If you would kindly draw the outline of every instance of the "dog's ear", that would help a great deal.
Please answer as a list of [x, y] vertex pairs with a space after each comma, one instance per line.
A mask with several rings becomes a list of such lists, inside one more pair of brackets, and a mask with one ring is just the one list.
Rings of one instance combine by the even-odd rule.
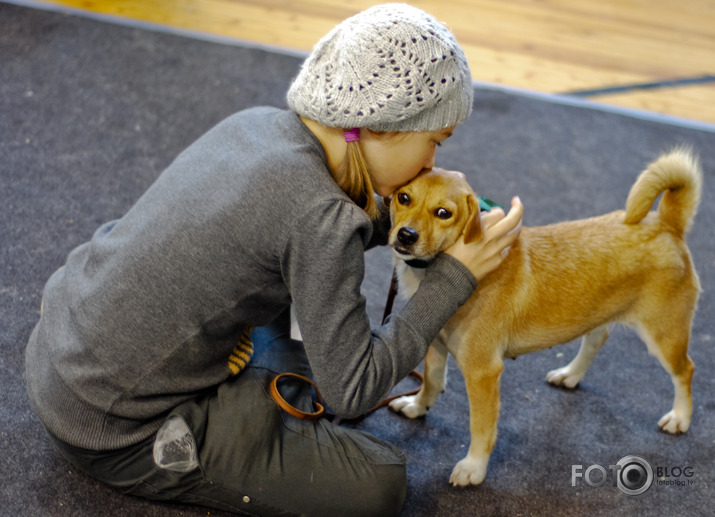
[[482, 232], [479, 202], [473, 194], [467, 194], [468, 217], [463, 230], [465, 244], [468, 243], [478, 241], [482, 236]]

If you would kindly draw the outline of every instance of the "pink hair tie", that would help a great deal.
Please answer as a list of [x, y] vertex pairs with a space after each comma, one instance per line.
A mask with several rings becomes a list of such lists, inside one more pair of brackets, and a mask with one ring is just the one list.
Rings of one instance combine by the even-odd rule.
[[344, 137], [346, 142], [348, 143], [355, 142], [360, 140], [360, 128], [352, 128], [352, 129], [344, 131]]

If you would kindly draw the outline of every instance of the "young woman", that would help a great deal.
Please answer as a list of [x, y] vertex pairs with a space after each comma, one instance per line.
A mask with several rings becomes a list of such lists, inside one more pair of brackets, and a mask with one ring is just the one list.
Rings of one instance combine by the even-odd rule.
[[[485, 275], [497, 267], [518, 233], [523, 208], [516, 198], [508, 215], [497, 210], [482, 218], [486, 238], [475, 244], [458, 243], [431, 264], [418, 292], [404, 309], [381, 328], [371, 329], [360, 288], [364, 274], [364, 249], [385, 243], [390, 220], [383, 199], [434, 163], [436, 149], [471, 112], [473, 89], [467, 61], [450, 32], [430, 15], [404, 4], [374, 7], [343, 22], [318, 43], [288, 91], [289, 110], [255, 107], [226, 119], [182, 153], [123, 217], [99, 228], [90, 241], [76, 248], [44, 288], [42, 314], [27, 347], [27, 383], [32, 404], [60, 452], [73, 464], [107, 484], [132, 494], [258, 515], [393, 515], [400, 511], [406, 492], [405, 459], [397, 449], [368, 435], [320, 420], [301, 420], [281, 411], [270, 393], [270, 383], [279, 373], [292, 372], [313, 378], [330, 408], [341, 417], [357, 416], [371, 408], [423, 359], [430, 342]], [[293, 405], [311, 412], [311, 386], [287, 380], [280, 385], [281, 395]], [[293, 305], [304, 341], [290, 340], [288, 308]]]

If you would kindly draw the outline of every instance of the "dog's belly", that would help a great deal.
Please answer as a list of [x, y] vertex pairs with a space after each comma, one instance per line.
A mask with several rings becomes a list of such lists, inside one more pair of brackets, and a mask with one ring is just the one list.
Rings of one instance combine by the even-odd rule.
[[583, 336], [602, 325], [597, 325], [590, 327], [553, 328], [545, 329], [538, 328], [521, 330], [518, 334], [512, 337], [509, 342], [504, 344], [502, 356], [505, 358], [515, 358], [519, 356], [570, 342]]
[[467, 317], [454, 317], [444, 328], [447, 347], [459, 363], [462, 356], [466, 360], [475, 354], [481, 357], [497, 355], [506, 358], [512, 358], [569, 342], [578, 338], [605, 324], [618, 320], [617, 316], [595, 318], [586, 316], [578, 321], [562, 322], [556, 325], [530, 319], [528, 315], [520, 319], [509, 319], [502, 311], [487, 312], [476, 310]]

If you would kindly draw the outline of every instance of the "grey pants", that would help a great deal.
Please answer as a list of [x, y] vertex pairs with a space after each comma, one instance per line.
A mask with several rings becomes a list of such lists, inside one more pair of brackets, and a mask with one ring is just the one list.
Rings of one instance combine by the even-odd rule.
[[[253, 331], [254, 355], [247, 369], [212, 392], [180, 405], [172, 411], [158, 433], [141, 443], [119, 451], [99, 452], [83, 450], [55, 440], [57, 448], [74, 465], [96, 478], [127, 493], [151, 499], [195, 504], [248, 515], [369, 516], [399, 515], [406, 493], [405, 457], [396, 448], [365, 433], [332, 424], [325, 419], [314, 421], [299, 420], [281, 411], [269, 394], [269, 384], [277, 373], [290, 372], [311, 376], [301, 344], [290, 340], [288, 315], [276, 324]], [[281, 383], [281, 394], [292, 405], [306, 411], [313, 411], [310, 385], [289, 380]]]

